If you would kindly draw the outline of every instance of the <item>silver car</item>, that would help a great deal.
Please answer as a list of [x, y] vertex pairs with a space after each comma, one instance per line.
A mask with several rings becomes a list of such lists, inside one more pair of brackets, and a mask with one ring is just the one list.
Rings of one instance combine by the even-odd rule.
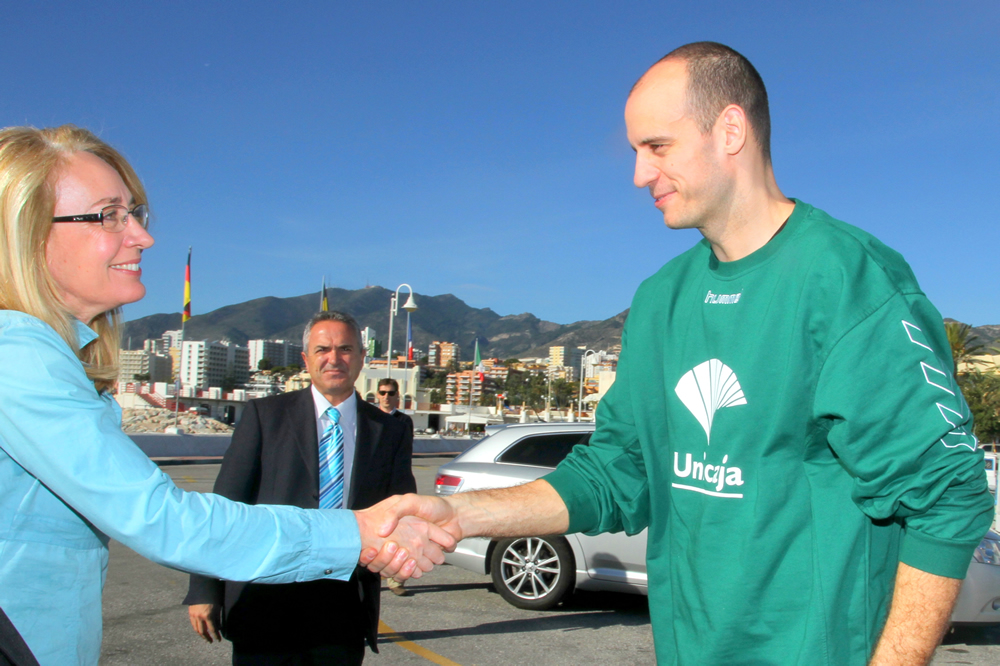
[[[553, 607], [577, 589], [614, 591], [647, 594], [646, 530], [630, 538], [622, 533], [595, 536], [578, 535], [493, 539], [475, 537], [462, 540], [454, 552], [445, 556], [448, 563], [481, 574], [490, 575], [497, 591], [512, 605], [522, 608], [539, 610]], [[587, 445], [594, 430], [594, 424], [578, 423], [552, 424], [538, 423], [489, 428], [489, 436], [438, 470], [435, 487], [437, 495], [448, 495], [456, 492], [515, 486], [540, 478], [550, 471], [578, 444]], [[991, 531], [976, 550], [952, 617], [954, 623], [1000, 623], [1000, 535]]]

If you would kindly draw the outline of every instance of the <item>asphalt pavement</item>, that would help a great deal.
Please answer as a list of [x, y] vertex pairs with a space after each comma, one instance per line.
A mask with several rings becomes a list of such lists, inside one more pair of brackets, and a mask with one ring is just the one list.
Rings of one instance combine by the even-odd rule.
[[[525, 663], [634, 665], [655, 663], [646, 597], [636, 595], [580, 592], [554, 610], [541, 612], [513, 608], [494, 592], [488, 578], [446, 565], [407, 585], [413, 596], [399, 597], [383, 591], [379, 655], [367, 653], [366, 665], [420, 664], [494, 666]], [[228, 642], [209, 645], [192, 631], [182, 601], [187, 587], [187, 575], [150, 562], [113, 541], [104, 599], [105, 630], [101, 664], [109, 666], [206, 664], [219, 666], [231, 663], [231, 651]], [[1000, 628], [957, 629], [938, 650], [933, 665], [956, 664], [995, 666], [1000, 663]], [[210, 492], [219, 464], [167, 465], [163, 467], [181, 488]], [[413, 461], [419, 492], [432, 493], [435, 470], [449, 458], [419, 458]]]

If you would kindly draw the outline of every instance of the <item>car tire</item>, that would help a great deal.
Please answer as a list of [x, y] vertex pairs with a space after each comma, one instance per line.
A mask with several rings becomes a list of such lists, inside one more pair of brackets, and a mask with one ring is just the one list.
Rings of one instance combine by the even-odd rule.
[[567, 541], [561, 537], [527, 537], [498, 540], [491, 558], [491, 575], [495, 588], [506, 601], [516, 607], [532, 610], [544, 610], [554, 607], [571, 593], [575, 580], [575, 566], [572, 551]]

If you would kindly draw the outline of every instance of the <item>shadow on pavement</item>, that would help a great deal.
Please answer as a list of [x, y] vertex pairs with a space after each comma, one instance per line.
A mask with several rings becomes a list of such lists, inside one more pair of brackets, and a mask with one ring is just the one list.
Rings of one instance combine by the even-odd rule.
[[648, 618], [636, 617], [611, 610], [592, 610], [573, 613], [556, 613], [543, 617], [492, 622], [464, 628], [451, 628], [443, 630], [410, 631], [379, 635], [379, 644], [404, 640], [419, 642], [447, 638], [504, 634], [530, 633], [543, 631], [568, 630], [583, 630], [615, 625], [626, 626], [634, 626], [648, 623]]
[[[540, 617], [483, 623], [476, 626], [441, 630], [410, 631], [379, 635], [379, 644], [405, 640], [419, 642], [441, 638], [538, 632], [558, 630], [567, 631], [594, 629], [610, 626], [640, 626], [649, 624], [648, 600], [646, 596], [611, 592], [576, 592], [567, 600]], [[487, 589], [495, 594], [492, 583], [468, 584], [414, 586], [408, 589], [415, 595], [432, 592], [456, 591], [474, 589]]]

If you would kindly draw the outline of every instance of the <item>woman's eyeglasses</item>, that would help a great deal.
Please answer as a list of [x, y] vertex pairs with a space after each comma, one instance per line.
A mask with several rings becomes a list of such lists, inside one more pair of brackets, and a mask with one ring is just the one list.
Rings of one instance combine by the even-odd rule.
[[99, 213], [53, 217], [52, 223], [100, 223], [105, 231], [115, 233], [123, 231], [127, 225], [128, 216], [132, 216], [135, 221], [144, 229], [148, 228], [149, 213], [147, 204], [139, 204], [130, 210], [124, 205], [117, 204], [104, 207]]

